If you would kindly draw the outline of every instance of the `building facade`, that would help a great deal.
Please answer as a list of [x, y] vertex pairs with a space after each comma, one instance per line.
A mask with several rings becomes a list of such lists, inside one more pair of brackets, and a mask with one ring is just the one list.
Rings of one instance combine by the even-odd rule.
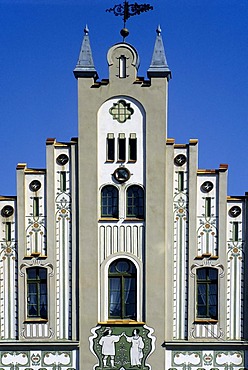
[[167, 138], [167, 110], [168, 86], [171, 75], [166, 58], [160, 28], [158, 28], [151, 64], [147, 72], [147, 79], [138, 76], [139, 57], [135, 47], [124, 42], [113, 45], [108, 52], [109, 79], [99, 81], [93, 61], [88, 29], [86, 28], [77, 65], [74, 71], [78, 86], [78, 136], [65, 143], [59, 143], [54, 139], [47, 139], [47, 169], [29, 169], [26, 164], [17, 164], [17, 197], [0, 197], [1, 226], [0, 231], [1, 248], [0, 267], [0, 369], [45, 370], [106, 369], [227, 370], [244, 370], [247, 366], [247, 269], [246, 265], [247, 233], [247, 196], [227, 197], [227, 165], [222, 164], [217, 170], [198, 170], [198, 144], [195, 138], [187, 144], [176, 144], [174, 140]]

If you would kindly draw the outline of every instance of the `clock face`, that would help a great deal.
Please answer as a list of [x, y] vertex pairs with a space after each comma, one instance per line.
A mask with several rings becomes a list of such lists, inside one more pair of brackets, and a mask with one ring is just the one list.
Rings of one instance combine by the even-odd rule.
[[176, 166], [181, 166], [185, 164], [187, 160], [186, 156], [183, 154], [179, 154], [174, 158], [174, 162]]
[[229, 211], [229, 215], [232, 217], [238, 217], [241, 213], [241, 208], [238, 206], [234, 206], [232, 207], [231, 207]]
[[2, 216], [6, 218], [12, 216], [14, 212], [14, 208], [10, 205], [7, 205], [3, 207], [1, 211]]
[[201, 190], [206, 193], [210, 192], [213, 188], [214, 186], [212, 182], [210, 181], [205, 181], [201, 186]]
[[113, 175], [116, 181], [119, 181], [117, 182], [122, 183], [128, 180], [129, 180], [130, 176], [130, 171], [127, 169], [123, 167], [121, 167], [115, 170]]
[[39, 180], [33, 180], [29, 185], [30, 190], [34, 192], [38, 191], [41, 187], [41, 184]]
[[57, 158], [56, 160], [58, 164], [62, 166], [66, 164], [69, 160], [69, 157], [65, 154], [60, 154]]

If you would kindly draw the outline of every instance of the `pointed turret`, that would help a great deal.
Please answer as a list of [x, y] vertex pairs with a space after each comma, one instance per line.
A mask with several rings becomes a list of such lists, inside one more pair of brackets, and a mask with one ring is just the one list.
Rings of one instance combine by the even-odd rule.
[[151, 64], [147, 72], [148, 78], [155, 77], [167, 77], [167, 79], [171, 79], [171, 72], [168, 66], [165, 53], [163, 42], [161, 34], [161, 29], [159, 25], [156, 30], [157, 34]]
[[90, 46], [89, 35], [89, 30], [87, 26], [87, 24], [84, 30], [84, 36], [80, 52], [78, 61], [76, 66], [73, 72], [76, 78], [81, 77], [91, 77], [95, 79], [95, 81], [98, 77], [98, 75], [94, 65], [91, 48]]

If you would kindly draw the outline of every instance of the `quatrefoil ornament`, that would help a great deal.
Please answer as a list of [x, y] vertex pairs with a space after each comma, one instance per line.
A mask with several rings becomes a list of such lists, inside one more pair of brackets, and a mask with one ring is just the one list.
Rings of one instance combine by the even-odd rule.
[[131, 119], [131, 115], [134, 113], [134, 109], [130, 107], [130, 103], [128, 103], [124, 100], [119, 100], [118, 102], [113, 104], [113, 106], [109, 109], [109, 113], [113, 116], [113, 119], [118, 121], [119, 123], [123, 123], [127, 121], [125, 120]]

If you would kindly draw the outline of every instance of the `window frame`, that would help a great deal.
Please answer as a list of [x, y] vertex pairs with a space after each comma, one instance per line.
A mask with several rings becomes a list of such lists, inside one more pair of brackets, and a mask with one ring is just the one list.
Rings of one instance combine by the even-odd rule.
[[[201, 267], [196, 270], [196, 321], [214, 321], [214, 322], [218, 321], [219, 314], [218, 309], [219, 311], [219, 276], [218, 269], [211, 267]], [[206, 271], [206, 279], [199, 279], [199, 272], [204, 270]], [[200, 307], [206, 310], [206, 314], [199, 313]], [[205, 295], [205, 303], [199, 303], [199, 296], [200, 296], [203, 301]], [[199, 292], [200, 286], [205, 287], [204, 292]], [[215, 298], [215, 303], [210, 303], [211, 296]], [[211, 314], [211, 307], [215, 310], [216, 314]], [[215, 278], [210, 276], [211, 272], [215, 274]], [[216, 292], [211, 294], [211, 290]]]
[[118, 137], [118, 141], [117, 156], [117, 162], [126, 162], [126, 139], [125, 134], [121, 133], [120, 133]]
[[[116, 186], [109, 184], [108, 185], [104, 185], [101, 189], [100, 196], [100, 217], [103, 219], [119, 219], [119, 190]], [[107, 188], [111, 189], [112, 197], [108, 196], [109, 193], [110, 195], [110, 190], [108, 194], [103, 197], [103, 193]], [[112, 208], [112, 212], [107, 212], [103, 213], [103, 207], [106, 207], [108, 210], [111, 206]], [[115, 204], [112, 204], [112, 205], [108, 202], [111, 200], [114, 201]], [[106, 201], [106, 205], [103, 204], [103, 200], [105, 199]], [[114, 208], [116, 208], [116, 212], [113, 211]], [[113, 196], [113, 191], [115, 194], [115, 196]]]
[[[127, 219], [144, 220], [145, 216], [145, 193], [143, 188], [139, 185], [134, 184], [129, 186], [128, 186], [126, 190], [126, 217]], [[129, 192], [134, 189], [142, 194], [137, 197], [133, 197], [134, 191], [130, 197]], [[139, 208], [137, 212], [133, 212], [135, 208]], [[131, 204], [129, 204], [130, 199], [131, 200]], [[137, 201], [139, 205], [135, 204]], [[132, 212], [130, 212], [130, 207], [132, 210]], [[139, 211], [142, 209], [142, 212]], [[141, 202], [143, 204], [139, 204]]]
[[[137, 319], [137, 269], [134, 263], [129, 259], [121, 257], [121, 258], [116, 259], [109, 264], [108, 269], [108, 320], [132, 320], [136, 321]], [[113, 301], [111, 301], [111, 294], [114, 292], [120, 295], [115, 298], [120, 302], [120, 315], [111, 315], [110, 308]], [[126, 282], [131, 278], [131, 286], [134, 284], [131, 288], [131, 292], [134, 300], [131, 302], [126, 300]], [[129, 271], [131, 268], [132, 272], [122, 271], [124, 272], [118, 271], [117, 265], [121, 262], [126, 262], [129, 266]], [[111, 292], [111, 283], [112, 279], [119, 279], [120, 283], [118, 286], [119, 289], [113, 290]], [[134, 306], [133, 314], [128, 315], [127, 310], [130, 305]], [[114, 267], [115, 271], [109, 271]]]
[[114, 134], [107, 134], [106, 143], [106, 162], [111, 162], [111, 163], [115, 161], [115, 139]]
[[136, 134], [130, 134], [130, 136], [128, 140], [128, 161], [131, 162], [135, 163], [137, 160], [137, 139]]
[[[48, 273], [47, 268], [43, 267], [31, 266], [26, 269], [26, 305], [26, 315], [27, 321], [48, 321]], [[36, 302], [37, 310], [37, 314], [33, 315], [29, 315], [29, 306], [32, 306], [29, 302], [30, 298], [29, 286], [32, 284], [36, 286], [36, 290], [34, 294]], [[45, 304], [46, 314], [42, 316], [41, 310], [42, 310], [41, 306], [42, 296], [44, 300], [44, 296], [45, 298]], [[30, 274], [31, 270], [35, 270], [35, 278], [33, 278], [29, 277], [29, 272]], [[45, 284], [45, 293], [42, 293], [41, 284]], [[45, 272], [45, 278], [40, 277], [41, 273], [41, 272]]]

